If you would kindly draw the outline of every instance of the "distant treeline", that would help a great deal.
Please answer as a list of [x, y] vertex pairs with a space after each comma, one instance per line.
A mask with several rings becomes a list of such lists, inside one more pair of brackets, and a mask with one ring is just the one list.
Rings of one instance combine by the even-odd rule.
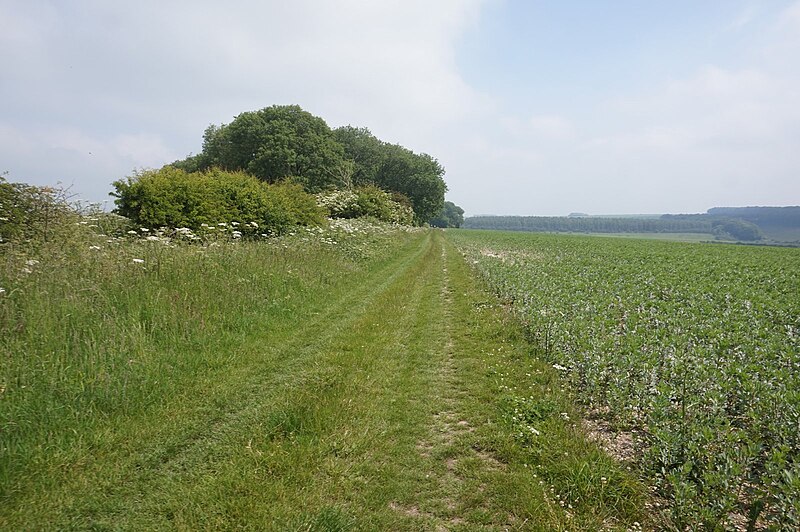
[[697, 220], [726, 218], [743, 220], [757, 225], [762, 228], [774, 227], [789, 228], [800, 228], [800, 206], [778, 207], [718, 207], [712, 208], [703, 214], [665, 214], [661, 218], [667, 220]]
[[464, 228], [543, 232], [606, 233], [701, 233], [712, 234], [718, 239], [750, 242], [769, 241], [793, 241], [800, 232], [800, 206], [786, 207], [718, 207], [710, 209], [705, 213], [691, 214], [665, 214], [658, 218], [646, 218], [590, 216], [574, 213], [567, 217], [513, 216], [478, 216], [466, 218]]
[[609, 233], [713, 233], [711, 219], [680, 219], [609, 218], [603, 217], [550, 217], [528, 216], [476, 216], [466, 218], [463, 227], [477, 229], [487, 229], [521, 231], [548, 232]]
[[743, 241], [759, 241], [767, 239], [775, 241], [795, 241], [800, 240], [800, 206], [776, 207], [768, 207], [751, 206], [747, 207], [715, 207], [702, 214], [667, 214], [662, 216], [661, 220], [704, 221], [709, 221], [715, 229], [714, 233], [723, 237], [727, 234], [735, 239]]

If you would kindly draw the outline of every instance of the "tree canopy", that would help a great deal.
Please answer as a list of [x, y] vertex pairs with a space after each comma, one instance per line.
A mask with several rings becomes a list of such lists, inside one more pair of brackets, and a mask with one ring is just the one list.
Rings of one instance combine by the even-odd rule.
[[435, 158], [427, 154], [417, 154], [401, 145], [388, 143], [378, 140], [368, 129], [345, 126], [335, 130], [334, 135], [344, 148], [346, 156], [354, 162], [353, 182], [359, 184], [373, 184], [385, 190], [397, 192], [409, 198], [417, 218], [419, 222], [427, 222], [436, 216], [441, 210], [444, 204], [444, 195], [447, 189], [443, 178], [445, 171]]
[[261, 110], [241, 113], [230, 124], [218, 126], [209, 126], [204, 133], [203, 151], [200, 155], [172, 164], [177, 167], [190, 171], [204, 170], [213, 167], [234, 171], [245, 171], [270, 184], [291, 177], [296, 179], [309, 191], [317, 191], [342, 184], [342, 174], [349, 165], [341, 145], [337, 142], [325, 121], [303, 110], [298, 105], [268, 107]]
[[289, 178], [301, 184], [310, 192], [358, 187], [373, 185], [386, 191], [396, 193], [401, 202], [408, 200], [413, 209], [416, 221], [422, 223], [429, 221], [442, 211], [446, 186], [443, 178], [445, 171], [436, 159], [427, 154], [417, 154], [402, 146], [381, 141], [365, 128], [346, 126], [331, 130], [324, 120], [309, 113], [295, 105], [267, 107], [261, 110], [241, 113], [229, 124], [209, 126], [205, 131], [202, 153], [171, 164], [172, 166], [190, 172], [202, 171], [215, 167], [231, 171], [245, 171], [264, 181], [272, 183]]
[[431, 226], [443, 228], [459, 228], [464, 222], [464, 210], [452, 202], [446, 201], [441, 212], [429, 222]]

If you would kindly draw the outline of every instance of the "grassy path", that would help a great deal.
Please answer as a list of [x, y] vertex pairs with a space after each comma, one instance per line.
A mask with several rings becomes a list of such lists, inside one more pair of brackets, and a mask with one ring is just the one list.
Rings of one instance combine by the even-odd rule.
[[[298, 323], [272, 326], [244, 341], [229, 367], [202, 376], [166, 404], [159, 404], [140, 415], [109, 424], [105, 432], [90, 435], [86, 454], [63, 471], [51, 471], [52, 480], [16, 498], [21, 503], [0, 512], [1, 528], [225, 529], [230, 528], [293, 530], [536, 530], [624, 528], [640, 517], [641, 497], [627, 474], [583, 438], [569, 418], [575, 415], [551, 368], [532, 361], [514, 326], [506, 321], [498, 306], [475, 285], [465, 262], [440, 232], [427, 232], [355, 282], [334, 291]], [[544, 436], [531, 440], [510, 419], [522, 398], [546, 401], [549, 410], [538, 411]]]

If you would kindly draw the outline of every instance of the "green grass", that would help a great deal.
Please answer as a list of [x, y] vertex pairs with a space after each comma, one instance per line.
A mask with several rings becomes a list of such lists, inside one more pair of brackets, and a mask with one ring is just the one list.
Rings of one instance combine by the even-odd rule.
[[92, 251], [86, 243], [46, 248], [28, 274], [23, 271], [24, 252], [7, 253], [0, 283], [7, 290], [0, 302], [3, 365], [0, 407], [0, 529], [206, 529], [373, 530], [492, 529], [557, 530], [627, 528], [644, 519], [645, 491], [625, 469], [586, 440], [568, 391], [553, 368], [532, 356], [522, 328], [475, 280], [459, 252], [437, 231], [391, 233], [321, 235], [305, 233], [273, 241], [171, 246], [158, 242], [109, 242]]

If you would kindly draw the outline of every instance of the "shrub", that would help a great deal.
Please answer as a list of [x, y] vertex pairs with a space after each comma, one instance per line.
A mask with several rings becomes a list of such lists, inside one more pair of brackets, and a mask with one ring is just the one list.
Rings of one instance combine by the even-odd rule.
[[328, 210], [331, 217], [336, 218], [348, 218], [371, 217], [383, 221], [405, 225], [412, 225], [414, 218], [414, 213], [407, 198], [396, 193], [392, 194], [372, 185], [368, 185], [351, 190], [337, 190], [320, 193], [316, 195], [318, 205]]
[[140, 172], [129, 178], [114, 182], [117, 212], [145, 227], [187, 227], [195, 230], [206, 224], [211, 225], [234, 222], [259, 226], [261, 232], [281, 233], [296, 225], [316, 225], [324, 222], [323, 212], [316, 204], [314, 197], [304, 192], [300, 186], [291, 184], [269, 185], [244, 172], [229, 172], [214, 168], [201, 172], [191, 173], [171, 166], [167, 166], [159, 170]]
[[309, 226], [320, 225], [324, 222], [324, 212], [317, 204], [315, 197], [307, 193], [301, 184], [286, 182], [273, 185], [262, 185], [271, 192], [267, 196], [267, 208], [264, 223], [275, 232], [283, 232], [297, 225]]
[[9, 183], [4, 176], [0, 175], [0, 243], [20, 241], [33, 242], [44, 242], [55, 239], [64, 228], [67, 222], [74, 221], [75, 211], [69, 206], [65, 191], [50, 187], [42, 187], [20, 183]]

